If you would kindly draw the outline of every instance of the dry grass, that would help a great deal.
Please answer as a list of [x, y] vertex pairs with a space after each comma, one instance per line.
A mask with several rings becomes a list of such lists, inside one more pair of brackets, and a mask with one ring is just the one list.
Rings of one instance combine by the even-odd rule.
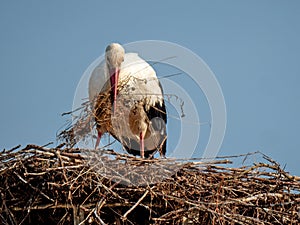
[[[0, 224], [168, 224], [300, 224], [300, 178], [287, 173], [273, 160], [263, 155], [264, 162], [256, 163], [246, 167], [230, 168], [228, 164], [232, 158], [224, 158], [208, 163], [203, 163], [199, 160], [183, 161], [168, 159], [159, 159], [145, 160], [109, 151], [102, 151], [100, 156], [106, 158], [107, 165], [117, 165], [119, 176], [107, 176], [101, 169], [101, 165], [95, 163], [95, 156], [91, 154], [84, 154], [82, 150], [71, 148], [49, 148], [32, 145], [26, 147], [2, 151], [0, 155], [0, 192], [1, 196], [0, 219]], [[176, 169], [162, 180], [149, 182], [139, 186], [124, 182], [128, 178], [133, 176], [131, 168], [136, 168], [134, 173], [139, 174], [139, 167], [143, 170], [154, 163], [161, 165], [166, 171], [176, 165]], [[143, 175], [148, 182], [154, 170], [150, 170]]]

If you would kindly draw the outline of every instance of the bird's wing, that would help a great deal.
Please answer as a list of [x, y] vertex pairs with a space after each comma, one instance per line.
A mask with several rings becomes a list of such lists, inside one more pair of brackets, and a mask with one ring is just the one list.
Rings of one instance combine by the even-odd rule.
[[110, 82], [106, 82], [109, 80], [106, 74], [105, 69], [106, 71], [105, 62], [103, 61], [97, 66], [96, 66], [94, 70], [93, 70], [89, 80], [89, 85], [88, 89], [89, 93], [89, 100], [91, 101], [95, 100], [94, 99], [101, 91], [106, 90], [107, 90], [109, 83]]
[[[154, 70], [151, 65], [134, 53], [127, 53], [121, 69], [120, 76], [120, 80], [126, 80], [127, 82], [124, 89], [119, 93], [121, 98], [123, 98], [124, 102], [131, 103], [127, 105], [130, 109], [135, 104], [140, 101], [144, 101], [144, 110], [150, 122], [149, 129], [150, 134], [145, 140], [145, 154], [161, 149], [163, 156], [166, 151], [166, 144], [165, 140], [167, 136], [166, 131], [166, 125], [167, 119], [162, 88]], [[126, 126], [122, 126], [122, 129], [120, 133], [122, 142], [128, 152], [132, 154], [139, 154], [139, 140], [138, 136], [132, 134], [131, 130], [126, 130]]]
[[141, 58], [135, 53], [127, 53], [122, 64], [120, 75], [120, 82], [124, 81], [127, 82], [124, 89], [120, 93], [125, 99], [129, 98], [134, 101], [146, 100], [145, 104], [147, 109], [149, 109], [150, 105], [154, 105], [158, 102], [161, 106], [163, 102], [163, 93], [155, 72], [151, 65]]

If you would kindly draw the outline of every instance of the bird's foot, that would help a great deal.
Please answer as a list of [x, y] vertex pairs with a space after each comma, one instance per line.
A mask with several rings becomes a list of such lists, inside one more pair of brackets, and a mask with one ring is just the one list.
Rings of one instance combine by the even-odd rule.
[[102, 133], [98, 131], [97, 141], [96, 142], [95, 147], [95, 151], [99, 146], [100, 141], [102, 134]]

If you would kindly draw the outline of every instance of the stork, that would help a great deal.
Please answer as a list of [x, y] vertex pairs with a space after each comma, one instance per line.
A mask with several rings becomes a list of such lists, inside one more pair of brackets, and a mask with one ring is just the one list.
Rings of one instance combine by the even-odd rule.
[[[109, 92], [110, 96], [109, 101], [105, 103], [106, 109], [98, 105], [96, 122], [98, 135], [95, 148], [97, 148], [101, 138], [104, 133], [109, 133], [123, 145], [129, 154], [139, 155], [143, 158], [152, 156], [156, 151], [160, 152], [161, 156], [165, 156], [166, 150], [166, 138], [167, 140], [166, 128], [167, 118], [162, 87], [153, 68], [136, 53], [126, 53], [123, 47], [117, 43], [113, 43], [107, 46], [105, 53], [105, 60], [94, 69], [89, 80], [89, 98], [91, 102], [102, 93]], [[106, 118], [109, 113], [110, 119]], [[105, 120], [103, 115], [107, 115]]]

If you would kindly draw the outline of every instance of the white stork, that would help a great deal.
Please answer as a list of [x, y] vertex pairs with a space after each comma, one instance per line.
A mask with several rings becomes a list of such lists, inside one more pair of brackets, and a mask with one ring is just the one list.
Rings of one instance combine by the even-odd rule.
[[101, 114], [100, 119], [96, 120], [98, 135], [95, 148], [97, 148], [99, 144], [101, 136], [107, 132], [109, 133], [122, 143], [128, 153], [135, 155], [140, 155], [142, 158], [151, 156], [158, 150], [163, 157], [166, 152], [166, 141], [167, 137], [166, 130], [167, 117], [162, 88], [154, 70], [149, 64], [135, 53], [125, 53], [124, 48], [119, 44], [113, 43], [107, 46], [105, 56], [105, 61], [99, 64], [93, 71], [89, 81], [89, 98], [92, 102], [100, 93], [110, 92], [110, 97], [109, 108], [111, 119], [106, 122], [101, 121]]

